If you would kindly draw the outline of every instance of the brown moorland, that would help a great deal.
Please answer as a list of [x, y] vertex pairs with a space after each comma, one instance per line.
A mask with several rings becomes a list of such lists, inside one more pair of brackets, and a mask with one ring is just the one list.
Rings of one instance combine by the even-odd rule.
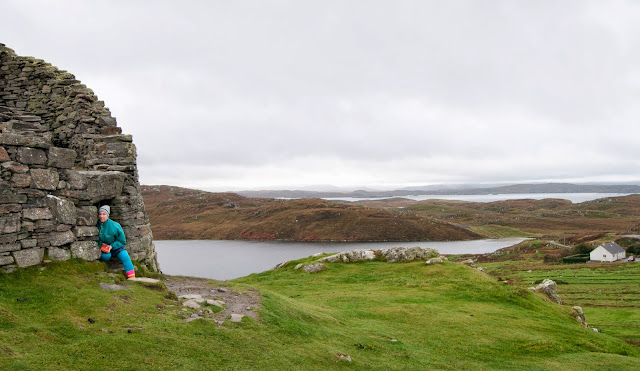
[[189, 239], [332, 241], [424, 241], [461, 240], [480, 239], [482, 235], [460, 226], [422, 214], [396, 209], [374, 208], [319, 199], [299, 199], [289, 200], [245, 197], [232, 193], [215, 193], [169, 186], [142, 186], [141, 190], [155, 239], [162, 240]]
[[439, 200], [414, 201], [405, 199], [394, 199], [375, 201], [361, 201], [356, 204], [368, 207], [393, 209], [400, 208], [409, 212], [469, 227], [473, 230], [489, 237], [497, 237], [513, 235], [533, 235], [549, 239], [556, 239], [572, 243], [579, 242], [583, 236], [605, 233], [624, 234], [638, 234], [640, 230], [640, 195], [621, 196], [623, 197], [608, 197], [575, 204], [567, 200], [559, 199], [545, 199], [539, 200], [527, 199], [490, 202], [486, 203]]
[[295, 199], [249, 198], [233, 193], [215, 193], [169, 186], [142, 186], [141, 191], [156, 239], [221, 239], [327, 241], [399, 241], [462, 240], [511, 236], [535, 236], [568, 244], [580, 243], [585, 237], [608, 233], [621, 234], [636, 234], [640, 232], [640, 195], [604, 198], [576, 204], [560, 199], [535, 200], [531, 199], [501, 201], [484, 203], [443, 200], [416, 201], [399, 198], [375, 201], [345, 202], [316, 199]]

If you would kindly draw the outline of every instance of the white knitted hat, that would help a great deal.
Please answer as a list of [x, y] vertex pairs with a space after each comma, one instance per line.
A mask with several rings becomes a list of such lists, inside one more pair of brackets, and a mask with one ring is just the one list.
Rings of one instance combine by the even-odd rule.
[[108, 215], [110, 215], [110, 206], [108, 205], [104, 205], [100, 207], [98, 212], [104, 212]]

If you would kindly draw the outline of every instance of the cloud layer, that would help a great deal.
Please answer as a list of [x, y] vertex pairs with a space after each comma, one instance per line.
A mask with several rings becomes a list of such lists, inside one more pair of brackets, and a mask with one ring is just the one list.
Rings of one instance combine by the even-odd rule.
[[178, 185], [215, 190], [293, 188], [323, 183], [349, 187], [392, 187], [438, 183], [550, 181], [640, 181], [639, 117], [640, 71], [640, 6], [634, 2], [565, 1], [555, 2], [525, 1], [290, 1], [136, 1], [90, 2], [6, 1], [0, 31], [4, 43], [22, 55], [34, 55], [72, 72], [103, 99], [125, 131], [133, 134], [138, 148], [141, 183]]

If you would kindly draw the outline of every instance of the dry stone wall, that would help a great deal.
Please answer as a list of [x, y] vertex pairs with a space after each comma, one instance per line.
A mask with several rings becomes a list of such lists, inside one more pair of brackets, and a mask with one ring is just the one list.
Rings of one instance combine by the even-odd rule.
[[54, 260], [66, 260], [72, 258], [95, 260], [100, 254], [97, 244], [97, 209], [104, 204], [111, 205], [111, 217], [122, 225], [127, 238], [127, 248], [132, 258], [154, 271], [159, 271], [149, 221], [139, 189], [135, 146], [130, 135], [123, 134], [108, 109], [92, 92], [72, 75], [38, 59], [17, 56], [14, 51], [0, 43], [0, 269], [8, 271], [41, 263], [45, 255]]

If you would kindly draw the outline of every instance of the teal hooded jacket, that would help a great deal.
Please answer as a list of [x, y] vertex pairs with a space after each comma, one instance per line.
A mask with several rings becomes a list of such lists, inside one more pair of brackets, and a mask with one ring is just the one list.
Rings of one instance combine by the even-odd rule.
[[124, 232], [120, 224], [110, 219], [106, 219], [108, 220], [102, 224], [99, 220], [96, 226], [99, 231], [99, 235], [98, 246], [100, 247], [103, 243], [112, 246], [112, 251], [114, 252], [121, 249], [125, 247], [126, 243], [126, 240]]

